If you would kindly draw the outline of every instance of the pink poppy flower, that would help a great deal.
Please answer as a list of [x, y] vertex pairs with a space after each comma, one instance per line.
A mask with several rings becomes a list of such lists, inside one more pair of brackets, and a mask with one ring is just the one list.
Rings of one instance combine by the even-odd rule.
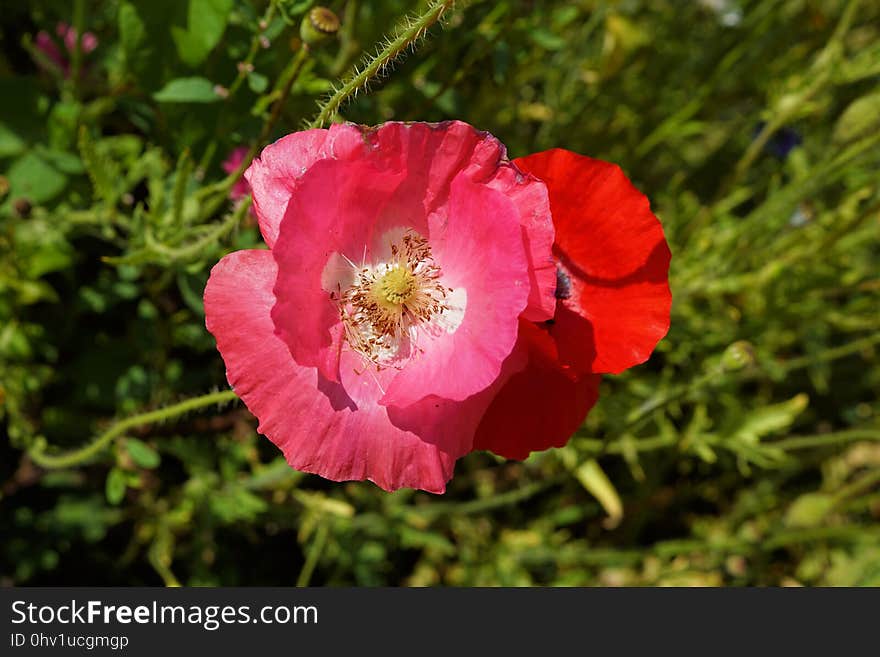
[[225, 361], [229, 383], [259, 420], [259, 430], [281, 449], [292, 467], [336, 480], [370, 480], [388, 491], [407, 486], [442, 493], [458, 458], [471, 450], [478, 424], [506, 379], [529, 361], [516, 346], [521, 322], [543, 322], [555, 316], [557, 272], [551, 249], [554, 235], [546, 186], [510, 163], [499, 141], [461, 122], [389, 124], [373, 129], [347, 124], [292, 134], [265, 148], [246, 172], [260, 228], [269, 250], [238, 251], [225, 257], [213, 268], [205, 293], [206, 323]]
[[[37, 35], [35, 41], [36, 48], [40, 51], [62, 71], [65, 77], [70, 77], [70, 61], [76, 46], [78, 35], [77, 29], [64, 22], [59, 22], [56, 26], [56, 33], [61, 39], [67, 53], [63, 53], [51, 36], [45, 31], [41, 30]], [[99, 43], [97, 38], [92, 32], [84, 32], [81, 41], [81, 51], [84, 55], [90, 53], [96, 49]]]
[[[239, 146], [232, 150], [222, 165], [223, 170], [228, 174], [231, 174], [239, 168], [247, 155], [249, 149], [245, 146]], [[229, 193], [230, 199], [234, 202], [250, 194], [250, 186], [243, 176], [235, 182]]]

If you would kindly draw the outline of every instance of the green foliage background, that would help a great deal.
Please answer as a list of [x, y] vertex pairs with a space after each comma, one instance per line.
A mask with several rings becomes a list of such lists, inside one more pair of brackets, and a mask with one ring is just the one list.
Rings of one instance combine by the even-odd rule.
[[[360, 122], [460, 118], [497, 135], [515, 157], [556, 145], [619, 163], [651, 199], [672, 247], [673, 328], [648, 363], [602, 383], [600, 402], [569, 445], [517, 464], [477, 452], [461, 460], [445, 497], [407, 491], [387, 495], [369, 483], [335, 484], [290, 470], [240, 403], [211, 404], [190, 412], [138, 416], [226, 386], [223, 364], [205, 327], [201, 296], [210, 267], [226, 252], [261, 244], [244, 204], [234, 211], [221, 163], [235, 146], [256, 147], [305, 125], [363, 52], [374, 53], [402, 15], [430, 11], [429, 5], [399, 0], [328, 2], [344, 21], [338, 37], [301, 55], [298, 22], [312, 2], [265, 0], [6, 0], [0, 13], [0, 421], [0, 575], [3, 584], [656, 585], [880, 585], [880, 277], [880, 89], [880, 4], [837, 0], [667, 0], [479, 1], [454, 3], [409, 57], [388, 66], [341, 109], [340, 118]], [[97, 50], [70, 54], [70, 75], [50, 64], [34, 45], [39, 29], [53, 35], [60, 20], [97, 34]], [[111, 431], [79, 457], [56, 457]], [[802, 143], [782, 153], [796, 132]]]

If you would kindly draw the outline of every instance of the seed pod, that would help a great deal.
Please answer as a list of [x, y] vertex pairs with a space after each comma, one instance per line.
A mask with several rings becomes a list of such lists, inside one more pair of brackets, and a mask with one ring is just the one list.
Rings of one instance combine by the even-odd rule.
[[310, 46], [315, 45], [323, 41], [336, 34], [340, 27], [340, 21], [337, 15], [332, 11], [325, 7], [318, 6], [311, 9], [308, 14], [304, 17], [300, 27], [300, 35], [304, 43]]

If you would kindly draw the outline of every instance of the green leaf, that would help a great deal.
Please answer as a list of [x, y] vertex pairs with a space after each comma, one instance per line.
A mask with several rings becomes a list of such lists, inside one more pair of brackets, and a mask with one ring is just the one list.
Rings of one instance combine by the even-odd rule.
[[153, 95], [154, 99], [160, 102], [173, 103], [209, 103], [216, 102], [221, 99], [214, 91], [214, 84], [205, 78], [201, 77], [188, 77], [186, 78], [178, 78], [170, 81], [159, 91]]
[[15, 161], [10, 168], [7, 175], [10, 187], [10, 198], [24, 197], [36, 205], [49, 201], [61, 192], [67, 184], [67, 177], [58, 171], [34, 152], [29, 151]]
[[90, 133], [86, 127], [82, 126], [80, 130], [78, 145], [81, 159], [92, 183], [96, 196], [104, 201], [109, 205], [114, 205], [121, 191], [118, 186], [122, 180], [122, 173], [119, 165], [104, 153], [100, 153]]
[[795, 419], [806, 407], [809, 400], [806, 394], [801, 393], [789, 400], [784, 402], [763, 407], [755, 410], [748, 415], [733, 433], [733, 437], [737, 438], [745, 442], [754, 444], [759, 442], [762, 437], [789, 427]]
[[109, 472], [105, 484], [105, 491], [108, 502], [115, 505], [120, 503], [124, 496], [126, 489], [126, 475], [121, 469], [113, 467]]
[[542, 48], [549, 51], [556, 51], [565, 47], [568, 43], [566, 39], [548, 30], [541, 28], [530, 31], [529, 38], [536, 44]]
[[575, 449], [570, 445], [557, 451], [558, 457], [567, 470], [572, 473], [586, 491], [595, 497], [608, 515], [603, 524], [609, 529], [616, 527], [623, 517], [623, 505], [620, 497], [614, 486], [595, 459], [590, 459], [578, 465], [579, 456]]
[[81, 160], [77, 155], [68, 151], [52, 149], [47, 149], [38, 147], [37, 149], [41, 157], [56, 169], [66, 174], [76, 175], [85, 173], [85, 169]]
[[448, 539], [441, 534], [433, 532], [421, 530], [403, 525], [400, 529], [400, 540], [403, 547], [411, 549], [431, 549], [442, 555], [446, 555], [451, 556], [456, 554], [456, 548]]
[[835, 501], [832, 496], [821, 493], [807, 493], [795, 499], [788, 509], [785, 516], [785, 524], [790, 527], [813, 527], [818, 526], [832, 509]]
[[188, 7], [187, 25], [186, 30], [177, 26], [172, 26], [172, 37], [175, 43], [180, 58], [191, 67], [199, 66], [219, 42], [224, 33], [232, 6], [232, 0], [189, 0]]
[[596, 498], [609, 516], [603, 524], [610, 529], [618, 525], [623, 516], [623, 506], [619, 495], [615, 488], [596, 460], [591, 459], [579, 466], [575, 471], [575, 476], [584, 488]]
[[141, 467], [149, 469], [157, 467], [161, 460], [159, 453], [147, 444], [139, 440], [132, 438], [128, 438], [125, 443], [125, 447], [129, 455], [135, 463]]
[[243, 521], [248, 522], [253, 520], [267, 509], [268, 505], [263, 499], [243, 488], [237, 487], [222, 489], [211, 495], [210, 502], [211, 511], [223, 522], [228, 523]]
[[248, 84], [251, 90], [256, 93], [263, 93], [266, 89], [268, 85], [268, 78], [265, 76], [255, 72], [248, 73]]
[[863, 137], [880, 128], [880, 92], [875, 92], [856, 99], [845, 109], [834, 127], [833, 140], [840, 144], [847, 143]]
[[33, 280], [55, 271], [60, 271], [68, 267], [73, 261], [74, 249], [68, 241], [57, 222], [53, 222], [40, 218], [33, 218], [29, 221], [18, 223], [15, 227], [13, 235], [13, 242], [23, 275]]
[[120, 38], [120, 43], [127, 58], [132, 58], [137, 52], [139, 48], [146, 38], [146, 27], [135, 6], [128, 2], [123, 2], [120, 6], [118, 14], [118, 26]]
[[26, 145], [25, 141], [20, 138], [18, 134], [12, 130], [4, 123], [0, 120], [0, 157], [6, 157], [18, 155], [25, 149]]

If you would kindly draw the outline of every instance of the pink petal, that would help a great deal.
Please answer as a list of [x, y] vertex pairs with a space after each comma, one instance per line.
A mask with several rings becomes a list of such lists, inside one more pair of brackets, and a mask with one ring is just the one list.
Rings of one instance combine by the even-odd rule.
[[36, 48], [39, 50], [48, 58], [61, 69], [66, 72], [68, 65], [60, 50], [46, 31], [41, 31], [36, 35], [35, 44]]
[[232, 150], [222, 164], [223, 170], [228, 174], [233, 173], [242, 163], [248, 152], [248, 148], [245, 146], [238, 146]]
[[368, 479], [388, 491], [410, 486], [441, 494], [452, 474], [455, 460], [469, 450], [474, 430], [490, 399], [483, 397], [460, 403], [430, 398], [405, 409], [385, 409], [374, 402], [380, 392], [376, 380], [366, 373], [359, 375], [359, 384], [348, 380], [350, 367], [344, 368], [349, 395], [343, 385], [324, 380], [314, 368], [301, 367], [292, 359], [286, 345], [276, 336], [270, 313], [275, 301], [272, 291], [277, 271], [274, 259], [269, 251], [239, 251], [226, 256], [213, 269], [205, 291], [206, 326], [214, 336], [227, 367], [228, 382], [259, 421], [259, 430], [278, 446], [292, 467], [338, 481]]
[[476, 182], [483, 183], [508, 195], [519, 213], [530, 264], [530, 286], [529, 303], [525, 316], [535, 321], [552, 318], [555, 301], [555, 269], [552, 265], [550, 250], [553, 240], [553, 228], [546, 190], [539, 180], [523, 173], [507, 160], [504, 146], [489, 133], [478, 131], [466, 123], [453, 121], [441, 123], [410, 123], [390, 122], [373, 129], [348, 124], [332, 126], [329, 130], [310, 130], [289, 135], [266, 147], [244, 175], [252, 187], [255, 209], [265, 241], [272, 249], [288, 202], [299, 180], [312, 164], [324, 158], [349, 159], [370, 156], [381, 166], [406, 171], [404, 182], [386, 206], [386, 216], [378, 221], [377, 230], [406, 223], [424, 235], [427, 218], [447, 201], [452, 180], [462, 172]]
[[259, 157], [254, 160], [244, 175], [251, 187], [255, 210], [262, 235], [268, 246], [272, 248], [278, 235], [279, 227], [286, 211], [287, 205], [300, 177], [316, 162], [323, 159], [344, 157], [353, 150], [363, 148], [362, 132], [352, 125], [334, 125], [329, 130], [317, 129], [292, 133], [265, 147]]
[[514, 167], [500, 167], [489, 186], [502, 192], [512, 199], [520, 214], [529, 263], [530, 292], [527, 306], [523, 314], [523, 318], [532, 321], [544, 321], [553, 317], [556, 304], [556, 265], [552, 253], [555, 233], [550, 213], [549, 200], [546, 186], [531, 175], [523, 173]]
[[342, 332], [337, 306], [323, 287], [322, 276], [332, 254], [342, 254], [359, 265], [370, 255], [368, 247], [376, 222], [401, 180], [403, 173], [377, 169], [372, 161], [363, 159], [348, 162], [326, 159], [316, 163], [297, 182], [297, 193], [291, 198], [273, 253], [280, 270], [274, 290], [278, 302], [272, 312], [279, 336], [288, 346], [299, 365], [317, 367], [325, 378], [339, 381], [338, 367]]
[[[247, 146], [239, 146], [232, 150], [222, 165], [223, 170], [228, 174], [230, 174], [237, 170], [244, 160], [249, 150]], [[250, 193], [250, 187], [247, 181], [243, 177], [238, 179], [230, 190], [229, 196], [231, 200], [236, 201]]]
[[390, 384], [380, 403], [396, 406], [406, 406], [428, 395], [435, 395], [447, 399], [462, 400], [486, 388], [498, 378], [502, 365], [516, 342], [518, 318], [526, 304], [529, 291], [526, 256], [522, 238], [519, 213], [509, 198], [483, 185], [475, 184], [462, 175], [452, 182], [448, 205], [439, 209], [430, 219], [429, 238], [436, 263], [441, 267], [443, 284], [455, 290], [463, 289], [466, 293], [466, 308], [460, 324], [454, 332], [443, 331], [437, 338], [425, 338], [419, 345], [419, 349]]
[[[452, 181], [462, 172], [470, 179], [502, 192], [512, 200], [521, 222], [529, 260], [530, 292], [525, 317], [536, 322], [552, 318], [555, 305], [556, 270], [552, 255], [554, 232], [547, 191], [540, 180], [521, 171], [507, 160], [506, 149], [495, 137], [460, 121], [448, 121], [440, 123], [412, 123], [388, 122], [367, 135], [380, 153], [385, 153], [389, 159], [399, 158], [399, 166], [406, 169], [407, 177], [398, 194], [401, 199], [421, 198], [423, 216], [428, 217], [447, 202]], [[395, 209], [395, 203], [390, 203], [388, 211]]]
[[84, 32], [81, 42], [82, 51], [84, 54], [88, 54], [95, 50], [98, 46], [99, 42], [97, 38], [93, 33], [89, 32]]

